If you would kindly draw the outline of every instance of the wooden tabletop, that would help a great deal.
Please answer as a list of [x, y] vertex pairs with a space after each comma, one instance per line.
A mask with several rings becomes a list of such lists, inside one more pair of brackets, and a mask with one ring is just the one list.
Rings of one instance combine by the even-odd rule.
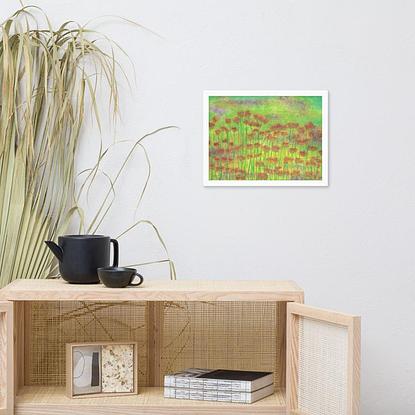
[[168, 280], [146, 281], [139, 287], [130, 287], [118, 289], [108, 288], [100, 284], [70, 284], [60, 279], [36, 280], [23, 280], [17, 280], [0, 290], [0, 299], [14, 301], [115, 301], [294, 301], [303, 302], [303, 291], [294, 281], [282, 281], [274, 280], [258, 281], [254, 280], [250, 281], [198, 280], [178, 280], [174, 281]]

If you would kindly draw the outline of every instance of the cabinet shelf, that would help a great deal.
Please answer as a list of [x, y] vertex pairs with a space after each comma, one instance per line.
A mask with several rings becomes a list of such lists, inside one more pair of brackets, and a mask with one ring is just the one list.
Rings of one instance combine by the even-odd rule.
[[18, 391], [15, 404], [15, 415], [76, 415], [80, 414], [87, 415], [133, 415], [149, 414], [166, 415], [174, 414], [181, 415], [198, 413], [215, 415], [219, 414], [266, 414], [273, 415], [285, 413], [285, 393], [284, 389], [278, 389], [273, 395], [251, 404], [242, 404], [185, 400], [167, 399], [163, 397], [163, 388], [157, 387], [139, 388], [139, 394], [122, 397], [83, 398], [75, 400], [65, 397], [65, 387], [37, 386], [25, 386]]

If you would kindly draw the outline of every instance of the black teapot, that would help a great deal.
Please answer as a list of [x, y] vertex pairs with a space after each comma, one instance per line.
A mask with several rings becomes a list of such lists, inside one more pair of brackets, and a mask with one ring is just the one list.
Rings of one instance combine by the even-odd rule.
[[91, 284], [100, 282], [97, 272], [97, 268], [107, 267], [110, 266], [110, 245], [112, 242], [114, 250], [112, 266], [118, 267], [119, 247], [117, 240], [111, 238], [103, 235], [66, 235], [58, 237], [58, 244], [52, 241], [44, 241], [59, 261], [59, 270], [63, 279], [70, 283], [77, 284]]

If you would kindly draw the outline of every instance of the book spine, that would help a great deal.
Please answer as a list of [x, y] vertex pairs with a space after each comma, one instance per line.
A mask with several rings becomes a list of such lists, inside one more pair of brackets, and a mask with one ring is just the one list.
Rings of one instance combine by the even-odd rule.
[[223, 391], [242, 392], [251, 392], [252, 383], [248, 381], [224, 380], [208, 379], [204, 379], [204, 389], [214, 389]]
[[237, 403], [252, 403], [252, 398], [251, 393], [241, 392], [224, 391], [216, 390], [209, 390], [185, 389], [165, 387], [164, 390], [164, 397], [166, 398], [210, 401], [226, 402]]
[[164, 379], [164, 387], [183, 388], [199, 389], [208, 390], [216, 390], [238, 392], [252, 392], [252, 382], [248, 381], [224, 380], [210, 379], [206, 378], [202, 379], [198, 378], [178, 377], [166, 375]]
[[167, 387], [175, 387], [174, 376], [169, 375], [165, 375], [164, 378], [164, 386]]

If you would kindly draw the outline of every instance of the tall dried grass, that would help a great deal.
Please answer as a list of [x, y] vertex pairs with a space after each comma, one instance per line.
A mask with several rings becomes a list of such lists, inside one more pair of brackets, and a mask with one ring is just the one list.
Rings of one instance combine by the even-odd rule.
[[[86, 111], [90, 110], [99, 128], [100, 124], [97, 92], [104, 88], [108, 90], [109, 112], [115, 118], [118, 112], [118, 90], [116, 74], [121, 70], [114, 56], [115, 45], [108, 38], [74, 22], [66, 22], [55, 30], [42, 10], [31, 5], [20, 9], [1, 25], [0, 60], [0, 287], [17, 278], [46, 278], [57, 268], [53, 258], [43, 241], [54, 239], [65, 232], [74, 216], [80, 217], [80, 231], [94, 233], [111, 207], [108, 201], [119, 175], [112, 179], [109, 192], [98, 209], [92, 223], [87, 226], [83, 223], [84, 214], [78, 202], [81, 193], [87, 186], [75, 189], [75, 161], [83, 123]], [[106, 151], [101, 150], [96, 165], [86, 172], [86, 183], [94, 180]], [[167, 253], [165, 245], [153, 223], [140, 219], [131, 228], [144, 223], [152, 226]], [[175, 278], [174, 264], [168, 258], [159, 262], [169, 262], [171, 278]], [[46, 23], [46, 28], [39, 28], [39, 12]], [[132, 151], [142, 147], [142, 137], [134, 145]], [[99, 41], [103, 39], [106, 46], [100, 48]], [[123, 162], [119, 172], [125, 167]], [[147, 186], [149, 175], [143, 191]]]

